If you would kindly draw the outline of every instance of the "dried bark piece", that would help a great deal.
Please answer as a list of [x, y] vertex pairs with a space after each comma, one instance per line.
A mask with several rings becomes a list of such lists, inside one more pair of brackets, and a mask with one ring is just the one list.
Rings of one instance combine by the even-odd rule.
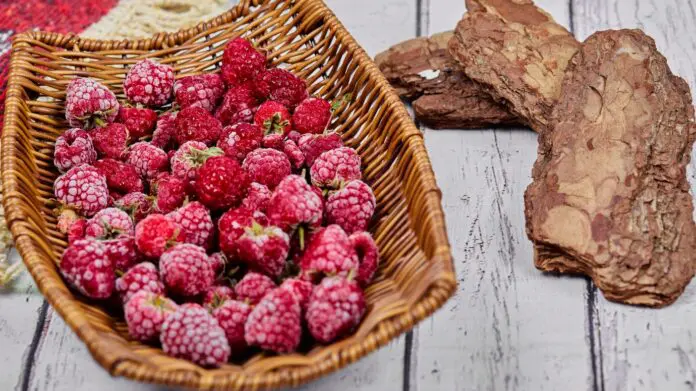
[[549, 119], [550, 131], [541, 134], [538, 159], [533, 170], [534, 181], [525, 193], [527, 232], [536, 249], [536, 266], [542, 270], [588, 274], [608, 299], [625, 303], [659, 307], [672, 303], [682, 292], [694, 274], [696, 262], [696, 227], [692, 219], [693, 207], [686, 175], [686, 169], [696, 134], [690, 90], [685, 81], [672, 74], [665, 59], [657, 50], [653, 40], [637, 29], [598, 32], [588, 38], [569, 66], [558, 102]]
[[560, 89], [567, 65], [580, 46], [571, 33], [555, 22], [550, 15], [534, 5], [531, 0], [466, 0], [468, 12], [458, 24], [453, 37], [449, 43], [450, 52], [464, 70], [467, 76], [487, 89], [494, 99], [506, 101], [509, 109], [527, 122], [536, 132], [542, 132], [547, 128], [549, 115], [560, 94]]
[[416, 38], [402, 42], [375, 57], [375, 61], [387, 79], [401, 97], [412, 101], [417, 119], [432, 128], [480, 128], [496, 125], [516, 125], [522, 122], [503, 106], [492, 99], [483, 88], [469, 79], [449, 54], [447, 46], [452, 35], [451, 31], [427, 37]]

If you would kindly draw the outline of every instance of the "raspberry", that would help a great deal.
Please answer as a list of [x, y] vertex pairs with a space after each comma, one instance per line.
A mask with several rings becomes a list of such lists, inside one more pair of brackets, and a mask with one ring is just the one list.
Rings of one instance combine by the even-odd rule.
[[289, 238], [287, 234], [279, 228], [274, 226], [265, 227], [255, 221], [251, 227], [246, 229], [236, 242], [237, 254], [237, 258], [248, 265], [253, 269], [261, 272], [275, 278], [279, 277], [284, 269], [289, 249]]
[[99, 156], [103, 158], [108, 158], [117, 160], [121, 160], [125, 157], [127, 150], [127, 145], [129, 137], [129, 133], [127, 128], [125, 125], [118, 123], [112, 123], [103, 127], [99, 127], [94, 129], [89, 133], [93, 144]]
[[246, 208], [252, 211], [257, 211], [265, 213], [272, 194], [268, 187], [265, 185], [254, 182], [250, 184], [247, 196], [242, 202], [242, 207]]
[[248, 40], [241, 38], [236, 38], [228, 42], [224, 50], [221, 69], [221, 74], [224, 81], [230, 86], [234, 86], [246, 81], [252, 80], [265, 69], [266, 63], [266, 58], [264, 54], [254, 48], [254, 46]]
[[227, 339], [233, 353], [238, 353], [244, 350], [247, 346], [245, 339], [245, 324], [252, 310], [251, 306], [246, 303], [234, 300], [227, 300], [212, 311], [213, 315], [224, 330]]
[[183, 180], [192, 181], [196, 179], [198, 169], [209, 157], [222, 155], [223, 151], [219, 148], [215, 147], [208, 148], [205, 144], [199, 141], [189, 141], [182, 144], [170, 160], [172, 174]]
[[310, 282], [306, 281], [296, 278], [286, 279], [280, 286], [280, 289], [284, 289], [289, 291], [294, 294], [302, 310], [305, 311], [310, 297], [312, 293], [314, 286]]
[[168, 213], [173, 211], [179, 207], [184, 203], [187, 194], [186, 191], [187, 183], [183, 180], [163, 171], [151, 182], [151, 191], [157, 195], [154, 204], [155, 210], [160, 213]]
[[145, 291], [140, 291], [133, 295], [131, 299], [126, 302], [124, 309], [124, 315], [127, 323], [129, 335], [133, 338], [139, 341], [145, 342], [158, 339], [166, 316], [175, 312], [178, 306], [174, 301], [163, 296]]
[[271, 224], [278, 226], [286, 232], [296, 228], [301, 224], [307, 225], [311, 227], [318, 226], [321, 222], [323, 210], [323, 200], [306, 182], [302, 177], [295, 175], [289, 175], [280, 182], [273, 193], [268, 208], [268, 217]]
[[96, 160], [97, 154], [91, 139], [86, 131], [78, 128], [74, 128], [66, 131], [56, 140], [54, 154], [54, 164], [62, 173], [73, 167], [83, 164], [92, 164]]
[[54, 193], [56, 198], [63, 204], [76, 210], [86, 216], [91, 216], [108, 205], [109, 199], [109, 194], [106, 179], [98, 170], [93, 167], [86, 165], [81, 165], [72, 168], [64, 174], [57, 178], [54, 184]]
[[173, 67], [158, 63], [150, 59], [144, 59], [133, 65], [127, 74], [123, 84], [125, 95], [130, 102], [136, 103], [140, 103], [146, 106], [161, 106], [168, 102], [172, 94], [172, 90], [174, 83], [174, 76]]
[[262, 142], [262, 146], [265, 148], [269, 148], [278, 150], [282, 150], [283, 146], [284, 138], [283, 134], [272, 133], [264, 136]]
[[227, 301], [232, 300], [236, 297], [234, 291], [231, 287], [224, 285], [213, 285], [206, 290], [204, 294], [203, 303], [204, 307], [205, 307], [211, 311], [219, 307]]
[[139, 173], [133, 165], [108, 158], [95, 161], [94, 166], [106, 179], [107, 186], [111, 192], [115, 192], [121, 194], [125, 194], [133, 192], [142, 192], [144, 187], [142, 180]]
[[104, 240], [100, 241], [104, 244], [106, 253], [115, 269], [118, 272], [125, 272], [141, 261], [141, 255], [138, 253], [133, 236], [122, 236], [114, 239]]
[[222, 78], [217, 74], [201, 74], [182, 78], [174, 83], [174, 92], [176, 101], [180, 108], [195, 107], [200, 107], [210, 112], [216, 108], [225, 90]]
[[223, 128], [222, 135], [218, 141], [217, 146], [223, 150], [225, 155], [238, 160], [243, 161], [247, 154], [260, 147], [264, 134], [262, 129], [254, 124], [244, 123], [238, 123]]
[[122, 303], [127, 303], [133, 295], [141, 291], [144, 291], [159, 295], [163, 294], [165, 290], [164, 285], [160, 280], [158, 271], [154, 264], [147, 262], [143, 262], [134, 266], [127, 271], [115, 281], [115, 289], [118, 293]]
[[146, 142], [138, 142], [130, 146], [126, 162], [134, 166], [139, 174], [143, 177], [149, 179], [154, 178], [159, 172], [168, 170], [169, 164], [169, 159], [167, 153], [161, 149], [156, 147], [150, 143]]
[[161, 214], [151, 214], [137, 224], [135, 230], [135, 239], [138, 250], [146, 256], [153, 258], [158, 258], [169, 248], [177, 243], [183, 241], [183, 235], [182, 228], [175, 222], [171, 219]]
[[361, 169], [360, 171], [361, 161], [360, 157], [352, 148], [344, 147], [340, 147], [323, 153], [315, 160], [310, 169], [310, 174], [313, 184], [318, 187], [334, 189], [339, 188], [343, 184], [353, 180], [357, 180], [361, 179]]
[[127, 194], [114, 202], [114, 206], [118, 207], [128, 213], [135, 222], [139, 222], [153, 211], [152, 199], [141, 192], [133, 192]]
[[188, 141], [199, 141], [208, 145], [214, 144], [219, 138], [222, 131], [222, 126], [219, 120], [215, 118], [206, 110], [200, 107], [189, 107], [182, 110], [177, 114], [176, 121], [176, 128], [174, 133], [174, 137], [178, 144], [181, 145]]
[[160, 258], [160, 270], [161, 278], [169, 292], [183, 296], [194, 296], [204, 292], [213, 284], [215, 277], [208, 257], [204, 249], [198, 246], [191, 244], [186, 243], [179, 244], [165, 251]]
[[250, 180], [247, 174], [235, 159], [230, 158], [223, 156], [217, 156], [208, 159], [199, 169], [195, 187], [196, 192], [199, 199], [203, 204], [212, 209], [223, 209], [238, 206], [246, 195], [250, 184]]
[[265, 70], [257, 80], [255, 86], [257, 95], [266, 99], [278, 102], [291, 109], [296, 106], [308, 96], [305, 81], [286, 70], [278, 68]]
[[287, 136], [287, 139], [290, 140], [299, 145], [299, 141], [300, 139], [303, 135], [300, 133], [294, 130], [293, 130], [289, 132]]
[[69, 228], [67, 232], [68, 239], [68, 243], [71, 244], [75, 241], [81, 239], [85, 239], [85, 231], [87, 220], [85, 219], [79, 219], [74, 222]]
[[209, 258], [213, 271], [216, 276], [220, 276], [224, 270], [225, 267], [228, 261], [225, 255], [221, 252], [217, 252], [210, 255]]
[[134, 107], [129, 107], [121, 106], [118, 113], [117, 122], [124, 124], [128, 130], [128, 133], [131, 140], [137, 141], [152, 134], [157, 122], [157, 113], [151, 109]]
[[354, 180], [349, 182], [339, 190], [330, 193], [326, 203], [326, 219], [329, 224], [337, 224], [343, 228], [346, 233], [351, 234], [354, 232], [365, 231], [374, 213], [376, 204], [375, 197], [370, 187], [360, 180]]
[[359, 261], [355, 250], [347, 234], [337, 225], [329, 225], [329, 226], [314, 234], [300, 260], [300, 266], [303, 278], [314, 280], [326, 275], [334, 275], [347, 276], [348, 274], [357, 270], [359, 266]]
[[272, 101], [267, 101], [259, 106], [254, 116], [254, 123], [263, 129], [265, 134], [287, 134], [292, 128], [292, 116], [286, 106], [278, 102]]
[[224, 126], [231, 125], [241, 122], [251, 122], [253, 119], [253, 114], [259, 103], [258, 99], [255, 97], [253, 89], [248, 84], [243, 84], [229, 89], [225, 94], [222, 102], [215, 112], [215, 116]]
[[304, 154], [294, 141], [288, 139], [284, 141], [282, 146], [282, 150], [286, 155], [290, 161], [292, 165], [292, 167], [299, 170], [303, 166], [305, 162], [305, 158]]
[[377, 269], [379, 261], [379, 250], [371, 235], [367, 232], [356, 232], [350, 236], [351, 243], [357, 254], [360, 264], [356, 277], [356, 281], [363, 287], [367, 286], [372, 280]]
[[327, 101], [321, 98], [309, 97], [301, 102], [296, 108], [292, 118], [294, 128], [301, 133], [309, 133], [318, 134], [323, 133], [328, 126], [331, 119], [331, 104]]
[[134, 231], [134, 225], [129, 215], [125, 212], [116, 208], [111, 207], [100, 210], [92, 218], [88, 220], [85, 229], [85, 236], [89, 238], [104, 239], [111, 239], [116, 237], [133, 235]]
[[366, 302], [362, 291], [357, 282], [341, 277], [331, 277], [323, 280], [313, 291], [308, 304], [306, 316], [307, 324], [310, 332], [315, 339], [321, 343], [329, 343], [350, 333], [360, 322], [366, 310]]
[[88, 297], [95, 299], [105, 299], [111, 296], [114, 288], [114, 268], [109, 259], [105, 251], [104, 245], [92, 239], [84, 239], [76, 241], [66, 248], [59, 265], [61, 273], [70, 284], [81, 293]]
[[67, 86], [65, 102], [65, 109], [66, 117], [71, 127], [77, 127], [86, 129], [90, 129], [96, 125], [103, 125], [107, 123], [113, 122], [117, 115], [119, 108], [119, 104], [114, 94], [105, 86], [93, 79], [89, 78], [75, 78]]
[[253, 272], [249, 272], [233, 287], [238, 300], [244, 301], [245, 300], [252, 304], [257, 304], [262, 300], [264, 296], [276, 288], [276, 284], [268, 276]]
[[316, 159], [324, 152], [343, 147], [343, 143], [340, 137], [337, 133], [332, 132], [332, 133], [316, 135], [312, 134], [306, 134], [301, 137], [298, 142], [298, 146], [305, 156], [305, 162], [307, 167], [311, 167]]
[[286, 155], [279, 151], [272, 149], [257, 149], [248, 154], [243, 163], [242, 167], [248, 173], [251, 180], [257, 183], [265, 185], [270, 189], [274, 189], [280, 181], [291, 173], [291, 165]]
[[160, 339], [164, 352], [172, 357], [184, 359], [205, 367], [218, 367], [227, 362], [230, 354], [230, 347], [226, 339], [224, 330], [219, 325], [216, 319], [205, 309], [198, 304], [188, 303], [179, 306], [174, 313], [168, 315], [162, 325]]
[[164, 150], [172, 149], [175, 143], [174, 135], [176, 131], [176, 120], [178, 111], [163, 113], [158, 119], [155, 130], [152, 137], [151, 144]]
[[245, 208], [240, 208], [236, 209], [231, 209], [224, 213], [218, 221], [219, 243], [220, 250], [227, 256], [231, 258], [236, 257], [237, 241], [245, 231], [245, 229], [249, 228], [256, 222], [263, 225], [267, 223], [267, 219], [262, 213], [253, 211]]
[[276, 289], [271, 292], [254, 308], [249, 316], [245, 325], [245, 340], [249, 346], [258, 346], [265, 350], [269, 350], [278, 353], [288, 353], [294, 351], [299, 344], [301, 337], [301, 309], [293, 293], [283, 289]]
[[210, 248], [214, 233], [214, 225], [209, 211], [201, 202], [193, 201], [166, 215], [181, 226], [184, 234], [184, 242], [194, 244], [206, 248]]

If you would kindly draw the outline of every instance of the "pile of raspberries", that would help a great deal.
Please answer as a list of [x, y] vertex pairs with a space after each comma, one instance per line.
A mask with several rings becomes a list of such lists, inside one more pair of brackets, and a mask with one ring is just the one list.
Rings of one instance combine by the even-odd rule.
[[171, 66], [148, 59], [133, 64], [122, 85], [127, 99], [121, 103], [108, 87], [91, 78], [75, 78], [67, 87], [65, 114], [71, 127], [55, 141], [54, 165], [63, 173], [54, 183], [59, 228], [70, 241], [58, 265], [65, 280], [85, 297], [121, 304], [131, 338], [147, 343], [159, 343], [166, 354], [212, 368], [260, 349], [281, 354], [296, 351], [303, 340], [326, 344], [350, 334], [360, 323], [367, 309], [363, 290], [371, 281], [378, 265], [378, 248], [367, 230], [377, 205], [371, 188], [361, 180], [361, 158], [353, 149], [345, 146], [337, 133], [328, 130], [336, 105], [308, 94], [305, 81], [285, 69], [268, 67], [265, 54], [242, 37], [226, 44], [220, 72], [176, 78]]

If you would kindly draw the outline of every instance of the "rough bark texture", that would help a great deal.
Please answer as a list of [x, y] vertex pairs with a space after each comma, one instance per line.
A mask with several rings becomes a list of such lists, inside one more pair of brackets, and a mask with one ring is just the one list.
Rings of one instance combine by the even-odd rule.
[[498, 101], [505, 101], [512, 112], [524, 119], [536, 132], [542, 132], [548, 128], [547, 120], [560, 94], [560, 89], [567, 65], [580, 46], [571, 33], [555, 22], [551, 16], [533, 4], [532, 0], [467, 0], [468, 12], [458, 24], [453, 37], [449, 43], [450, 53], [463, 68], [467, 76], [482, 86]]
[[412, 101], [417, 119], [432, 128], [460, 128], [464, 129], [488, 127], [494, 125], [517, 125], [523, 123], [503, 106], [492, 99], [485, 89], [469, 79], [450, 55], [448, 51], [448, 43], [452, 35], [451, 31], [427, 37], [416, 38], [402, 42], [375, 57], [375, 62], [393, 87], [402, 98]]
[[696, 133], [690, 90], [685, 81], [671, 73], [664, 57], [658, 52], [652, 39], [639, 30], [602, 31], [589, 37], [570, 65], [557, 103], [549, 118], [549, 131], [541, 134], [538, 159], [533, 170], [534, 181], [525, 194], [527, 232], [536, 249], [536, 266], [542, 270], [589, 274], [608, 299], [631, 304], [662, 306], [672, 303], [679, 296], [694, 274], [696, 254], [696, 229], [692, 217], [693, 207], [685, 172]]

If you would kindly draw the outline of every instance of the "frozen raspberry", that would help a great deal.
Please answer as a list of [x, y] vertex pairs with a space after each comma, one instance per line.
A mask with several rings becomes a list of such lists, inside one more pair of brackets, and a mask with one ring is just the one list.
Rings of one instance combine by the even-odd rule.
[[149, 262], [142, 262], [132, 267], [116, 280], [115, 284], [115, 288], [119, 295], [123, 304], [127, 303], [134, 294], [141, 291], [145, 291], [159, 295], [163, 294], [165, 290], [164, 285], [160, 280], [158, 271], [155, 265]]
[[320, 225], [323, 212], [323, 200], [306, 182], [302, 177], [295, 175], [289, 175], [280, 182], [273, 193], [267, 209], [269, 221], [287, 232], [296, 228], [300, 225], [305, 225], [312, 227]]
[[204, 292], [213, 284], [215, 277], [208, 257], [204, 249], [196, 245], [184, 243], [185, 244], [179, 244], [165, 251], [160, 258], [160, 270], [161, 278], [169, 292], [183, 296], [194, 296]]
[[126, 302], [124, 309], [124, 315], [127, 323], [129, 335], [136, 340], [144, 342], [155, 340], [159, 338], [162, 326], [167, 315], [175, 312], [178, 306], [175, 302], [169, 299], [164, 296], [145, 291], [140, 291], [133, 295], [131, 299]]
[[301, 320], [301, 309], [294, 294], [287, 290], [281, 289], [276, 289], [271, 292], [254, 308], [249, 316], [245, 325], [245, 340], [249, 346], [258, 346], [263, 349], [279, 353], [288, 353], [294, 351], [300, 343], [302, 329]]
[[272, 101], [276, 101], [291, 109], [296, 106], [308, 96], [305, 81], [286, 70], [278, 68], [265, 70], [257, 80], [255, 86], [257, 95]]
[[303, 166], [305, 162], [305, 158], [304, 154], [294, 141], [288, 139], [283, 142], [282, 150], [286, 155], [290, 161], [293, 168], [298, 170]]
[[203, 303], [204, 306], [211, 311], [220, 306], [224, 303], [229, 300], [233, 300], [236, 296], [233, 289], [231, 287], [224, 285], [213, 285], [206, 290], [204, 294]]
[[247, 196], [242, 202], [242, 207], [246, 208], [252, 211], [257, 211], [265, 213], [272, 194], [269, 188], [265, 185], [253, 182], [250, 186], [248, 192]]
[[182, 228], [170, 218], [160, 214], [151, 214], [137, 224], [135, 230], [135, 239], [138, 250], [146, 256], [153, 258], [158, 258], [164, 253], [166, 249], [170, 248], [178, 243], [183, 242], [184, 237]]
[[144, 187], [142, 180], [139, 173], [133, 165], [108, 158], [95, 161], [94, 166], [106, 179], [107, 185], [110, 191], [122, 194], [134, 192], [142, 192]]
[[209, 74], [204, 74], [185, 77], [175, 82], [174, 87], [175, 100], [181, 109], [189, 107], [200, 107], [210, 112], [216, 108], [225, 90], [223, 81], [219, 74]]
[[251, 304], [256, 304], [260, 302], [263, 297], [277, 287], [271, 278], [265, 275], [253, 272], [249, 272], [235, 285], [234, 289], [238, 300], [242, 301], [246, 300]]
[[182, 144], [170, 160], [172, 174], [183, 180], [192, 181], [196, 179], [197, 171], [209, 157], [223, 155], [223, 151], [219, 148], [215, 147], [208, 148], [205, 144], [199, 141], [189, 141]]
[[177, 143], [181, 145], [188, 141], [199, 141], [208, 145], [214, 144], [219, 138], [222, 131], [222, 124], [207, 111], [200, 107], [189, 107], [182, 110], [177, 114], [176, 121], [176, 127], [174, 137]]
[[292, 117], [294, 128], [301, 133], [309, 133], [318, 134], [323, 133], [328, 126], [331, 119], [331, 104], [327, 101], [321, 98], [309, 97], [301, 102], [296, 108]]
[[133, 192], [127, 194], [114, 202], [114, 206], [115, 206], [127, 212], [136, 223], [143, 219], [153, 211], [152, 199], [146, 195], [140, 192]]
[[244, 123], [237, 123], [223, 128], [222, 134], [216, 146], [223, 150], [225, 155], [238, 160], [243, 161], [247, 154], [260, 147], [264, 135], [262, 129], [254, 124]]
[[272, 101], [267, 101], [259, 106], [254, 116], [254, 123], [263, 129], [265, 134], [278, 134], [285, 135], [292, 129], [292, 116], [286, 106], [278, 102]]
[[355, 280], [363, 287], [366, 287], [372, 280], [377, 269], [379, 261], [379, 250], [371, 235], [367, 232], [356, 232], [350, 236], [351, 243], [357, 254], [360, 264]]
[[258, 99], [254, 96], [254, 91], [251, 86], [244, 84], [229, 89], [225, 94], [222, 102], [215, 112], [215, 116], [224, 126], [231, 125], [241, 122], [250, 122], [253, 120], [254, 112], [259, 103]]
[[269, 148], [279, 150], [283, 150], [283, 144], [285, 137], [281, 134], [272, 133], [264, 136], [262, 142], [262, 146], [265, 148]]
[[286, 280], [280, 285], [280, 289], [284, 289], [289, 291], [294, 294], [302, 310], [305, 311], [310, 297], [314, 287], [310, 282], [306, 281], [296, 278], [291, 278]]
[[300, 139], [303, 135], [300, 133], [294, 130], [293, 130], [289, 132], [287, 136], [287, 139], [292, 141], [298, 145], [299, 145], [299, 141]]
[[153, 206], [158, 213], [168, 213], [173, 211], [179, 207], [185, 202], [187, 193], [187, 182], [166, 172], [161, 172], [151, 183], [151, 190], [156, 196]]
[[173, 148], [175, 143], [174, 135], [176, 131], [176, 119], [178, 111], [163, 113], [158, 119], [155, 130], [152, 137], [151, 144], [164, 150], [169, 150]]
[[316, 159], [325, 152], [342, 147], [344, 145], [340, 137], [337, 133], [333, 132], [332, 133], [316, 135], [312, 134], [306, 134], [301, 137], [298, 142], [298, 146], [304, 155], [307, 167], [311, 167]]
[[206, 248], [210, 248], [214, 234], [214, 225], [209, 210], [199, 202], [193, 201], [166, 215], [182, 227], [184, 238], [184, 242], [194, 244]]
[[224, 213], [218, 221], [219, 243], [220, 250], [227, 256], [231, 258], [236, 258], [237, 241], [244, 233], [246, 229], [250, 228], [255, 222], [263, 225], [267, 224], [267, 219], [262, 213], [243, 208], [231, 209]]
[[105, 86], [93, 79], [89, 78], [76, 78], [69, 83], [66, 90], [65, 107], [66, 117], [71, 127], [77, 127], [85, 129], [89, 129], [95, 126], [100, 126], [114, 121], [118, 113], [119, 105], [115, 95]]
[[243, 351], [247, 346], [244, 335], [245, 328], [245, 324], [253, 308], [246, 303], [234, 300], [227, 300], [212, 311], [213, 315], [217, 320], [220, 325], [225, 331], [226, 337], [233, 353], [238, 353]]
[[366, 310], [366, 304], [363, 292], [357, 282], [341, 277], [324, 278], [319, 285], [315, 287], [309, 300], [306, 316], [307, 324], [310, 332], [315, 339], [321, 343], [329, 343], [350, 333], [360, 322]]
[[129, 215], [125, 212], [117, 208], [110, 207], [101, 210], [94, 215], [87, 223], [85, 229], [85, 234], [87, 238], [106, 239], [111, 239], [116, 237], [133, 235], [134, 231], [134, 225]]
[[266, 66], [266, 59], [265, 55], [256, 49], [248, 40], [241, 38], [235, 38], [227, 43], [223, 55], [221, 70], [221, 74], [224, 81], [230, 86], [238, 85], [246, 81], [252, 80], [264, 70]]
[[213, 271], [216, 276], [220, 276], [224, 269], [228, 261], [225, 255], [221, 252], [217, 252], [210, 255], [209, 258]]
[[84, 224], [82, 224], [82, 235], [84, 235], [84, 227], [86, 224], [86, 220], [77, 214], [73, 209], [69, 208], [59, 208], [54, 211], [54, 213], [57, 217], [57, 221], [56, 225], [59, 231], [64, 234], [68, 234], [71, 230], [74, 224], [78, 223], [80, 221], [84, 220]]
[[96, 168], [86, 165], [81, 165], [72, 168], [67, 172], [56, 179], [54, 186], [54, 194], [57, 200], [66, 206], [73, 208], [85, 216], [89, 217], [107, 206], [109, 201], [109, 194], [106, 179]]
[[83, 239], [76, 241], [67, 247], [63, 254], [60, 264], [60, 271], [65, 278], [73, 287], [86, 296], [95, 299], [105, 299], [111, 296], [114, 288], [114, 268], [109, 259], [102, 244], [95, 240], [91, 239]]
[[102, 244], [104, 244], [106, 253], [115, 269], [118, 272], [125, 272], [143, 260], [140, 253], [138, 253], [134, 238], [133, 236], [121, 236], [113, 239], [101, 240]]
[[82, 218], [77, 220], [72, 224], [69, 227], [66, 233], [68, 238], [68, 243], [71, 244], [77, 240], [85, 238], [85, 229], [87, 224], [87, 220]]
[[340, 147], [323, 153], [315, 160], [310, 169], [310, 173], [313, 185], [323, 188], [335, 189], [341, 187], [341, 185], [350, 181], [361, 179], [361, 160], [359, 155], [351, 148], [345, 147]]
[[326, 275], [335, 275], [346, 276], [351, 272], [357, 271], [359, 264], [357, 254], [347, 234], [337, 225], [329, 225], [329, 226], [314, 234], [300, 260], [300, 266], [303, 278], [311, 280], [315, 280]]
[[217, 210], [238, 206], [247, 194], [250, 181], [249, 177], [236, 160], [225, 156], [217, 156], [208, 159], [199, 169], [195, 187], [196, 193], [200, 201], [209, 208]]
[[198, 304], [188, 303], [179, 306], [175, 312], [168, 315], [162, 325], [160, 339], [164, 352], [172, 357], [184, 359], [205, 367], [218, 367], [226, 363], [230, 355], [230, 347], [226, 339], [224, 330], [219, 325], [217, 320], [205, 309]]
[[66, 131], [56, 140], [54, 154], [54, 164], [62, 173], [73, 167], [83, 164], [91, 164], [96, 160], [97, 154], [91, 139], [86, 131], [78, 128], [74, 128]]
[[129, 133], [127, 128], [125, 125], [118, 123], [112, 123], [103, 127], [99, 127], [94, 129], [89, 133], [93, 144], [100, 158], [108, 158], [117, 160], [121, 160], [125, 157], [127, 150], [127, 146], [129, 138]]
[[169, 158], [166, 152], [161, 149], [156, 147], [150, 143], [146, 142], [138, 142], [130, 146], [126, 162], [134, 166], [139, 174], [143, 177], [150, 179], [155, 177], [159, 172], [166, 171], [169, 167]]
[[246, 229], [236, 242], [237, 254], [237, 259], [247, 264], [251, 269], [256, 270], [275, 278], [279, 277], [284, 269], [289, 249], [289, 238], [287, 234], [279, 228], [274, 226], [269, 226], [265, 227], [255, 221], [251, 227]]
[[248, 174], [252, 181], [265, 185], [270, 189], [274, 189], [280, 181], [291, 173], [291, 166], [287, 156], [283, 153], [274, 149], [257, 149], [248, 154], [243, 163], [242, 167]]
[[326, 203], [326, 219], [329, 224], [337, 224], [343, 228], [346, 233], [351, 234], [354, 232], [365, 231], [374, 213], [376, 204], [375, 197], [370, 187], [360, 180], [354, 180], [349, 182], [339, 190], [330, 193]]
[[130, 102], [142, 104], [146, 106], [160, 106], [166, 104], [171, 97], [174, 83], [174, 72], [171, 66], [158, 63], [150, 59], [144, 59], [133, 65], [127, 74], [123, 84], [125, 95]]
[[151, 109], [134, 107], [129, 107], [121, 106], [118, 113], [117, 122], [122, 123], [128, 130], [129, 138], [132, 140], [137, 141], [147, 136], [152, 135], [157, 122], [157, 113]]

